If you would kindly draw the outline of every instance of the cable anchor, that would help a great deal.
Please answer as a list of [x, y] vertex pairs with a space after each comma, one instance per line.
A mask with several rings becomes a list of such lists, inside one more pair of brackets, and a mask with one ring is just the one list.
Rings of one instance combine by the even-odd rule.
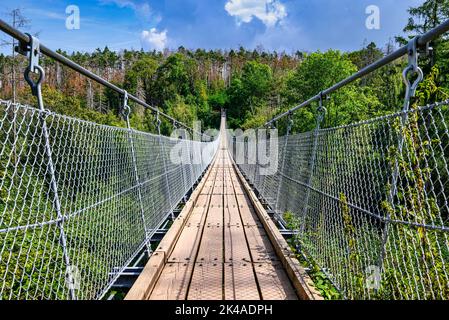
[[[413, 39], [409, 42], [407, 46], [408, 56], [408, 65], [403, 71], [403, 79], [406, 85], [406, 93], [404, 109], [403, 111], [408, 111], [410, 104], [410, 99], [414, 97], [416, 93], [417, 88], [424, 78], [424, 74], [422, 70], [418, 64], [418, 44], [419, 36]], [[418, 76], [412, 84], [408, 76], [414, 75]]]
[[[38, 97], [38, 100], [42, 100], [40, 96], [41, 86], [45, 76], [45, 72], [43, 68], [39, 64], [40, 48], [40, 44], [39, 39], [27, 33], [30, 40], [29, 44], [23, 45], [21, 46], [24, 51], [22, 52], [28, 52], [29, 63], [24, 73], [25, 79], [30, 86], [32, 91], [33, 96]], [[34, 73], [39, 76], [35, 82], [31, 77], [30, 73]], [[44, 111], [43, 103], [39, 102], [39, 107]]]

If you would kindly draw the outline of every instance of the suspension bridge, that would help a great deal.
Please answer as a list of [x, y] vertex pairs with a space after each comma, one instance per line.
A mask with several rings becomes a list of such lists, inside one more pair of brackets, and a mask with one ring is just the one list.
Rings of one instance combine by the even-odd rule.
[[[419, 52], [428, 50], [429, 43], [449, 30], [449, 21], [414, 39], [407, 45], [266, 123], [265, 128], [286, 127], [286, 134], [278, 139], [248, 132], [238, 137], [226, 129], [226, 118], [223, 112], [218, 137], [213, 137], [193, 129], [41, 44], [37, 38], [19, 31], [0, 20], [0, 30], [19, 41], [18, 51], [29, 58], [24, 76], [36, 100], [36, 107], [0, 100], [0, 299], [106, 299], [113, 288], [128, 288], [127, 300], [317, 300], [324, 299], [296, 255], [301, 256], [327, 277], [346, 299], [449, 299], [449, 206], [448, 201], [449, 101], [411, 108], [411, 101], [424, 75], [418, 64]], [[325, 97], [343, 87], [406, 55], [409, 63], [403, 73], [406, 89], [404, 107], [396, 113], [336, 128], [320, 128], [326, 112]], [[127, 128], [107, 126], [54, 113], [45, 107], [41, 88], [46, 72], [39, 62], [42, 54], [121, 95], [122, 114]], [[157, 134], [136, 131], [130, 124], [130, 102], [138, 104], [154, 113]], [[316, 107], [316, 127], [312, 132], [292, 133], [294, 111], [311, 105]], [[263, 144], [277, 156], [278, 166], [273, 174], [266, 174], [266, 165], [252, 159]], [[160, 134], [163, 121], [200, 139], [169, 138]], [[173, 161], [173, 150], [181, 151], [181, 161]], [[256, 141], [254, 150], [250, 140]]]

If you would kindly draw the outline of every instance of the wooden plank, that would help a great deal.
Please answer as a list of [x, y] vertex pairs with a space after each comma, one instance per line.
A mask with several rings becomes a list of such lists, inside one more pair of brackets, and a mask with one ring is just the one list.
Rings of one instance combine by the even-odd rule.
[[223, 263], [196, 263], [194, 269], [192, 278], [188, 294], [188, 300], [223, 300], [223, 290], [222, 286], [223, 280]]
[[246, 227], [245, 230], [250, 251], [252, 258], [254, 262], [260, 262], [277, 261], [278, 258], [268, 236], [267, 236], [263, 227], [257, 227], [253, 226], [251, 227]]
[[269, 238], [283, 266], [295, 288], [297, 293], [302, 300], [323, 300], [323, 298], [314, 286], [312, 281], [292, 252], [285, 239], [284, 239], [255, 194], [234, 163], [234, 169], [255, 210], [266, 231]]
[[225, 263], [251, 263], [251, 257], [245, 235], [244, 228], [240, 226], [225, 226]]
[[214, 192], [213, 191], [214, 186], [213, 185], [211, 186], [206, 186], [202, 189], [201, 194], [202, 195], [208, 195]]
[[234, 195], [225, 195], [224, 221], [226, 226], [241, 226], [242, 224], [239, 211], [237, 204], [237, 202]]
[[224, 278], [225, 288], [225, 300], [260, 300], [260, 294], [257, 287], [256, 279], [254, 273], [253, 266], [249, 263], [226, 263], [224, 268], [225, 270]]
[[185, 226], [172, 252], [168, 258], [168, 262], [193, 262], [197, 252], [201, 239], [202, 230], [202, 226], [193, 225], [191, 226]]
[[207, 195], [202, 194], [201, 196], [200, 194], [195, 202], [195, 206], [196, 208], [200, 207], [204, 208], [208, 206], [209, 200], [209, 196]]
[[165, 265], [165, 257], [164, 252], [159, 253], [155, 252], [149, 262], [145, 266], [142, 272], [139, 276], [140, 281], [136, 281], [126, 296], [124, 300], [146, 300], [155, 286], [158, 278], [163, 269]]
[[209, 262], [217, 263], [218, 262], [223, 263], [223, 226], [219, 224], [220, 225], [206, 225], [204, 229], [202, 238], [198, 253], [196, 262], [202, 263]]
[[237, 195], [237, 199], [239, 208], [240, 215], [244, 225], [247, 226], [262, 226], [262, 225], [257, 215], [252, 208], [249, 207], [248, 204], [245, 199], [243, 199], [241, 195]]
[[191, 226], [200, 224], [204, 224], [205, 217], [207, 212], [207, 208], [194, 208], [192, 212], [187, 221], [186, 225], [190, 225]]
[[229, 195], [233, 195], [235, 194], [234, 187], [231, 185], [226, 185], [224, 188], [224, 194]]
[[223, 208], [221, 205], [217, 205], [213, 206], [212, 203], [208, 211], [206, 219], [206, 225], [215, 225], [220, 224], [218, 225], [223, 225]]
[[181, 263], [168, 263], [163, 270], [148, 300], [185, 300], [187, 293], [188, 287], [190, 280], [191, 269], [193, 268], [193, 264]]
[[260, 288], [263, 300], [297, 300], [298, 298], [292, 285], [281, 263], [277, 262], [278, 263], [255, 263], [254, 266], [255, 271], [257, 280]]
[[215, 184], [213, 190], [213, 194], [216, 195], [223, 195], [224, 191], [223, 183], [221, 182], [219, 182]]
[[193, 192], [188, 202], [182, 211], [160, 243], [155, 252], [151, 256], [144, 269], [125, 298], [126, 299], [147, 299], [149, 294], [153, 289], [166, 264], [166, 260], [168, 256], [172, 251], [187, 221], [193, 210], [195, 201], [204, 188], [204, 185], [209, 178], [214, 177], [212, 174], [212, 166], [209, 166], [203, 178], [196, 189]]

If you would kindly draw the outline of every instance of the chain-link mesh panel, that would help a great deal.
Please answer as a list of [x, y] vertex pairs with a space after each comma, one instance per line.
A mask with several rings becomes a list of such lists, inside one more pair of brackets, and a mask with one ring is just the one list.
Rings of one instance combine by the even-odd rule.
[[[99, 298], [117, 277], [117, 271], [123, 270], [135, 255], [147, 244], [154, 233], [199, 178], [209, 164], [217, 147], [217, 142], [205, 143], [176, 139], [102, 125], [67, 117], [0, 100], [0, 299], [69, 299], [72, 291], [78, 299]], [[170, 151], [181, 143], [188, 158], [193, 158], [193, 150], [207, 150], [207, 156], [196, 162], [174, 163]], [[50, 149], [56, 183], [56, 189], [51, 187], [52, 176], [47, 149], [47, 143]], [[46, 140], [45, 131], [49, 134]]]
[[[449, 208], [448, 204], [449, 192], [449, 133], [447, 123], [449, 118], [448, 101], [424, 107], [342, 127], [318, 130], [279, 138], [279, 171], [273, 176], [260, 176], [260, 165], [244, 163], [239, 166], [267, 203], [280, 214], [290, 213], [290, 223], [299, 231], [298, 238], [302, 250], [313, 259], [348, 298], [357, 299], [449, 299]], [[251, 158], [245, 146], [245, 160]]]

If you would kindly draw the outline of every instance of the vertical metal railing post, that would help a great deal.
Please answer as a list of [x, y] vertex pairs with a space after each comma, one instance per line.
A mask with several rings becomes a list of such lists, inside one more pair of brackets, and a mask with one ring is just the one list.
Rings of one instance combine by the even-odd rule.
[[285, 166], [286, 152], [288, 144], [288, 140], [293, 126], [293, 122], [292, 113], [289, 113], [288, 118], [288, 122], [287, 127], [284, 144], [282, 150], [282, 157], [281, 166], [279, 169], [280, 174], [278, 175], [280, 180], [279, 179], [276, 197], [275, 202], [276, 200], [275, 212], [278, 216], [280, 213], [279, 203], [280, 193], [281, 192], [284, 182], [284, 172]]
[[[267, 182], [267, 175], [260, 175], [262, 182], [261, 181], [260, 195], [262, 199], [264, 199], [267, 203], [268, 205], [269, 200], [266, 194], [265, 195]], [[267, 131], [265, 134], [265, 152], [270, 149], [269, 148], [268, 143], [271, 142], [271, 131], [272, 129], [276, 129], [275, 123], [274, 123], [269, 126], [268, 125]]]
[[[423, 70], [418, 66], [418, 45], [419, 37], [416, 37], [409, 42], [407, 47], [408, 51], [408, 64], [403, 73], [403, 79], [406, 85], [406, 90], [402, 116], [401, 117], [400, 132], [398, 136], [398, 153], [395, 159], [394, 167], [391, 179], [391, 186], [388, 198], [388, 202], [394, 209], [395, 202], [395, 198], [398, 192], [398, 183], [400, 170], [398, 158], [402, 153], [405, 140], [403, 129], [407, 124], [408, 118], [408, 112], [410, 108], [411, 99], [415, 96], [418, 86], [424, 78]], [[383, 262], [385, 255], [389, 229], [390, 213], [386, 212], [384, 227], [382, 231], [382, 238], [378, 265], [382, 272], [383, 267]], [[408, 76], [414, 73], [417, 77], [413, 84], [410, 81]]]
[[304, 233], [309, 204], [310, 196], [312, 186], [311, 186], [313, 178], [313, 172], [315, 168], [316, 157], [317, 151], [319, 134], [322, 122], [326, 113], [326, 109], [323, 105], [323, 94], [321, 91], [319, 99], [319, 105], [317, 111], [316, 125], [315, 129], [313, 133], [313, 143], [311, 157], [309, 167], [309, 175], [306, 187], [307, 188], [305, 197], [304, 201], [304, 205], [303, 212], [301, 218], [300, 234], [303, 235]]
[[[42, 82], [45, 76], [45, 73], [43, 69], [39, 64], [40, 44], [38, 39], [28, 34], [30, 41], [28, 49], [29, 59], [29, 64], [24, 75], [27, 82], [30, 86], [33, 94], [37, 99], [38, 104], [40, 111], [39, 116], [41, 121], [45, 147], [45, 153], [48, 159], [48, 172], [50, 179], [50, 188], [53, 195], [53, 207], [57, 214], [58, 221], [57, 223], [60, 233], [60, 244], [62, 248], [64, 262], [66, 269], [66, 282], [69, 287], [70, 297], [73, 301], [77, 299], [75, 288], [75, 280], [72, 271], [67, 245], [67, 239], [64, 227], [64, 216], [62, 212], [61, 202], [59, 197], [55, 166], [53, 160], [49, 131], [47, 126], [46, 119], [47, 111], [44, 106], [41, 87]], [[39, 75], [38, 79], [34, 82], [30, 77], [30, 73], [35, 73]]]
[[166, 186], [167, 191], [168, 195], [169, 207], [169, 212], [172, 220], [174, 220], [173, 203], [172, 199], [170, 186], [169, 182], [167, 165], [166, 158], [166, 152], [165, 145], [162, 141], [161, 129], [161, 125], [162, 121], [161, 121], [159, 116], [159, 112], [157, 112], [156, 115], [156, 125], [158, 134], [158, 138], [160, 147], [160, 150], [163, 162], [163, 167]]
[[145, 212], [143, 203], [141, 185], [137, 164], [137, 159], [135, 151], [134, 141], [133, 136], [133, 130], [130, 124], [129, 118], [131, 110], [128, 104], [128, 95], [127, 91], [124, 91], [124, 96], [122, 110], [124, 116], [127, 124], [128, 132], [128, 137], [130, 145], [135, 181], [137, 185], [137, 190], [142, 222], [143, 226], [144, 236], [144, 241], [147, 252], [149, 258], [152, 253], [151, 245], [149, 243], [149, 236], [148, 229], [146, 225], [145, 216]]
[[[185, 203], [185, 194], [187, 191], [187, 184], [184, 169], [184, 158], [186, 149], [184, 144], [186, 143], [186, 140], [183, 139], [182, 136], [178, 136], [178, 139], [181, 139], [180, 143], [182, 144], [182, 148], [181, 153], [182, 151], [181, 158], [180, 168], [181, 170], [181, 176], [183, 188], [183, 194], [184, 192], [183, 200]], [[178, 129], [175, 122], [173, 122], [173, 130], [175, 131]]]

